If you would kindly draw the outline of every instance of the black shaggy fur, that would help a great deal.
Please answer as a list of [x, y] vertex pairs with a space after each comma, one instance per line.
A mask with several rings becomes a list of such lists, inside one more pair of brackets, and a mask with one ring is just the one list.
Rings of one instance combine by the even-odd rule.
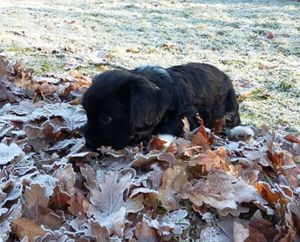
[[204, 121], [206, 127], [212, 128], [216, 121], [226, 117], [225, 127], [233, 127], [240, 124], [238, 105], [231, 81], [224, 73], [212, 65], [196, 63], [164, 68], [156, 66], [146, 66], [127, 71], [121, 70], [108, 71], [95, 77], [92, 84], [83, 97], [82, 104], [86, 111], [88, 120], [85, 130], [85, 136], [87, 145], [94, 149], [102, 145], [109, 145], [117, 149], [143, 140], [153, 134], [172, 134], [176, 136], [183, 136], [183, 125], [182, 118], [187, 116], [192, 130], [197, 127], [196, 113], [199, 113]]

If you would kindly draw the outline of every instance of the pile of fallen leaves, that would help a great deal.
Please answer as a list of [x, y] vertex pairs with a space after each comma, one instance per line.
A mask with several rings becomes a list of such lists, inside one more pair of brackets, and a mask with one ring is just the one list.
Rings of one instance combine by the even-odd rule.
[[197, 132], [191, 132], [185, 121], [185, 138], [176, 138], [169, 145], [155, 136], [146, 147], [128, 147], [123, 150], [116, 151], [107, 147], [101, 147], [99, 154], [84, 149], [84, 140], [80, 131], [86, 120], [85, 114], [79, 103], [81, 95], [90, 84], [90, 80], [75, 71], [59, 76], [33, 77], [32, 70], [24, 68], [19, 62], [10, 62], [1, 56], [0, 64], [0, 237], [4, 241], [138, 241], [248, 241], [300, 241], [299, 170], [297, 166], [300, 161], [300, 141], [297, 137], [280, 132], [272, 133], [263, 129], [258, 132], [253, 142], [249, 143], [231, 141], [210, 132], [200, 123]]

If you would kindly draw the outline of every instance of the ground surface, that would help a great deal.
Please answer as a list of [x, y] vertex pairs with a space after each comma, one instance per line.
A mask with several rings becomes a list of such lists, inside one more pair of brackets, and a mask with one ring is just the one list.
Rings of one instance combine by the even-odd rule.
[[230, 75], [239, 93], [245, 94], [241, 107], [243, 123], [256, 125], [267, 124], [273, 127], [278, 125], [287, 126], [290, 131], [300, 133], [300, 3], [295, 1], [131, 1], [67, 1], [54, 0], [28, 1], [13, 0], [15, 1], [0, 1], [0, 54], [22, 60], [28, 66], [33, 67], [37, 76], [47, 73], [65, 72], [64, 69], [77, 68], [81, 73], [92, 75], [105, 69], [93, 64], [102, 60], [130, 68], [147, 63], [167, 66], [194, 61], [212, 63]]
[[[300, 139], [294, 133], [299, 133], [300, 93], [300, 42], [300, 4], [295, 1], [138, 1], [6, 1], [0, 1], [0, 241], [45, 241], [116, 242], [169, 241], [230, 242], [234, 241], [281, 242], [300, 241]], [[230, 75], [240, 96], [243, 122], [251, 125], [268, 124], [256, 130], [253, 140], [248, 143], [238, 140], [229, 140], [225, 136], [207, 131], [200, 120], [198, 131], [190, 132], [188, 121], [184, 121], [184, 137], [174, 138], [169, 145], [154, 136], [148, 145], [139, 144], [116, 151], [108, 147], [99, 147], [98, 153], [86, 150], [82, 130], [87, 117], [79, 102], [86, 88], [90, 85], [92, 76], [115, 65], [131, 68], [146, 63], [159, 64], [165, 67], [191, 61], [208, 62], [216, 65]]]

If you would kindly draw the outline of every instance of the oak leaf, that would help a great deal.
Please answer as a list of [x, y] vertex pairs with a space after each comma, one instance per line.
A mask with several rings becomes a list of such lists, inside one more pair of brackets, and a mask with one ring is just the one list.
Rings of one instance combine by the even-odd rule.
[[257, 192], [253, 186], [249, 185], [241, 179], [237, 178], [226, 173], [220, 170], [215, 170], [208, 175], [205, 179], [200, 179], [194, 182], [188, 182], [182, 189], [181, 197], [188, 199], [196, 206], [201, 206], [206, 203], [212, 207], [216, 208], [221, 215], [225, 215], [234, 211], [238, 208], [241, 203], [255, 201], [257, 196]]
[[22, 239], [27, 238], [29, 242], [34, 242], [39, 237], [43, 237], [46, 235], [46, 231], [42, 229], [40, 225], [33, 219], [25, 218], [19, 218], [12, 221], [13, 232], [20, 240], [24, 240]]
[[188, 176], [186, 170], [186, 166], [184, 165], [174, 165], [174, 166], [167, 169], [164, 173], [162, 179], [162, 184], [160, 188], [158, 190], [158, 198], [161, 202], [164, 208], [168, 210], [173, 210], [178, 208], [180, 197], [179, 195], [185, 185], [188, 181]]
[[121, 172], [109, 172], [105, 175], [104, 180], [98, 178], [90, 166], [86, 166], [85, 168], [81, 167], [81, 171], [86, 180], [85, 186], [87, 187], [90, 192], [90, 202], [85, 209], [88, 217], [93, 217], [99, 222], [101, 226], [109, 227], [110, 233], [115, 233], [122, 237], [126, 222], [125, 219], [127, 213], [136, 213], [143, 209], [142, 198], [143, 194], [133, 198], [128, 198], [128, 190], [133, 181], [133, 178], [131, 173], [122, 174]]

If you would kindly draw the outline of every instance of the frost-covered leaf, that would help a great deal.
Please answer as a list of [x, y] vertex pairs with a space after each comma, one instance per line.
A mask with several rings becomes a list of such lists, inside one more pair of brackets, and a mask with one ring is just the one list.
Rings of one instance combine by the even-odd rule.
[[13, 125], [8, 122], [4, 122], [2, 124], [0, 121], [0, 138], [4, 137], [6, 135], [11, 131], [14, 129]]
[[248, 241], [245, 239], [249, 238], [250, 233], [249, 228], [248, 222], [247, 221], [231, 217], [232, 216], [227, 216], [227, 217], [219, 219], [217, 222], [217, 225], [221, 233], [224, 233], [227, 238], [231, 238], [232, 241], [237, 241], [235, 242], [242, 241]]
[[20, 199], [19, 201], [4, 212], [4, 210], [0, 215], [0, 238], [4, 239], [5, 240], [7, 239], [12, 229], [11, 226], [12, 221], [21, 217], [22, 215], [22, 207]]
[[63, 119], [64, 120], [63, 125], [70, 130], [74, 130], [79, 128], [83, 126], [85, 124], [86, 120], [86, 116], [84, 111], [83, 108], [78, 105], [74, 106], [71, 105], [67, 103], [57, 103], [55, 104], [48, 104], [40, 108], [35, 109], [29, 116], [29, 120], [34, 120], [42, 118], [59, 117]]
[[21, 187], [19, 183], [15, 183], [11, 181], [7, 181], [7, 182], [0, 184], [0, 208], [1, 208], [8, 202], [12, 202], [18, 199], [21, 195]]
[[25, 156], [24, 152], [22, 150], [17, 144], [13, 143], [9, 145], [8, 145], [1, 143], [0, 144], [0, 165], [5, 165], [5, 164], [13, 162], [15, 159], [19, 159]]
[[139, 167], [147, 165], [151, 166], [150, 165], [157, 160], [158, 155], [162, 154], [162, 152], [161, 151], [153, 150], [149, 152], [149, 153], [145, 155], [141, 153], [137, 153], [134, 157], [133, 161], [130, 164], [130, 166], [135, 167]]
[[90, 192], [90, 200], [91, 204], [87, 206], [86, 212], [89, 217], [95, 217], [99, 222], [101, 226], [105, 226], [109, 228], [111, 233], [114, 231], [121, 236], [125, 227], [125, 218], [126, 214], [130, 212], [135, 213], [143, 209], [142, 201], [142, 197], [129, 198], [124, 195], [128, 195], [124, 192], [129, 189], [130, 184], [132, 184], [133, 180], [131, 173], [109, 172], [105, 175], [104, 180], [99, 180], [94, 171], [88, 166], [84, 167], [86, 168], [81, 168], [81, 171], [86, 180], [86, 186]]
[[190, 225], [189, 220], [185, 219], [189, 213], [185, 210], [179, 209], [169, 214], [163, 215], [165, 216], [160, 216], [156, 219], [152, 219], [145, 217], [144, 220], [149, 227], [156, 229], [157, 233], [165, 240], [168, 240], [183, 233], [183, 229], [184, 230], [188, 229]]
[[201, 242], [205, 242], [209, 241], [216, 242], [232, 242], [233, 240], [234, 239], [229, 237], [222, 231], [220, 231], [220, 229], [216, 227], [211, 226], [207, 226], [205, 229], [201, 230], [198, 241]]
[[26, 238], [30, 241], [35, 241], [35, 239], [39, 237], [43, 237], [46, 233], [46, 231], [41, 228], [40, 224], [38, 224], [35, 220], [27, 218], [19, 218], [12, 221], [13, 233], [21, 240], [25, 239]]
[[[84, 145], [84, 139], [82, 138], [77, 139], [71, 138], [72, 139], [67, 139], [56, 142], [53, 146], [46, 150], [49, 151], [60, 151], [71, 147], [71, 150], [75, 149], [74, 148], [74, 146], [79, 146], [76, 151], [80, 150]], [[71, 153], [73, 153], [72, 151]]]
[[202, 206], [203, 204], [207, 204], [217, 209], [223, 215], [224, 210], [236, 210], [241, 203], [255, 201], [257, 196], [257, 192], [253, 186], [249, 185], [241, 179], [235, 177], [227, 174], [221, 171], [214, 171], [208, 175], [206, 179], [200, 179], [194, 183], [189, 182], [183, 187], [182, 192], [182, 197], [191, 201], [194, 205], [198, 206]]
[[55, 171], [53, 175], [57, 178], [58, 182], [62, 187], [62, 190], [66, 192], [70, 195], [74, 195], [75, 191], [75, 185], [76, 179], [75, 175], [76, 175], [71, 164], [67, 164], [66, 166], [62, 168]]
[[88, 233], [86, 233], [86, 235], [94, 239], [98, 242], [108, 242], [110, 241], [109, 236], [109, 232], [107, 228], [106, 227], [102, 227], [97, 221], [89, 220], [88, 223]]
[[[105, 175], [104, 182], [100, 181], [97, 185], [95, 182], [97, 181], [94, 173], [88, 168], [82, 168], [81, 170], [87, 181], [86, 186], [90, 190], [91, 194], [90, 200], [97, 210], [98, 210], [102, 213], [109, 215], [115, 211], [120, 211], [118, 210], [124, 206], [129, 210], [126, 212], [138, 212], [129, 208], [132, 206], [129, 202], [134, 200], [128, 198], [125, 202], [123, 197], [125, 190], [127, 190], [132, 182], [133, 182], [132, 175], [128, 173], [123, 174], [115, 172], [110, 172]], [[139, 209], [140, 210], [144, 207], [140, 205]], [[90, 181], [93, 179], [95, 181]]]
[[45, 121], [41, 126], [37, 126], [29, 125], [25, 126], [25, 130], [28, 140], [27, 144], [33, 147], [34, 150], [38, 152], [46, 147], [52, 142], [56, 140], [60, 134], [59, 133], [55, 133], [55, 126], [49, 121]]
[[[222, 148], [217, 149], [219, 150], [211, 151], [209, 150], [207, 151], [194, 156], [188, 161], [189, 167], [188, 166], [189, 174], [191, 175], [196, 172], [198, 171], [197, 167], [202, 169], [203, 172], [198, 172], [198, 177], [204, 174], [207, 174], [212, 168], [219, 169], [225, 169], [227, 168], [226, 159], [226, 154], [224, 149]], [[193, 177], [197, 177], [197, 174], [194, 174]]]

